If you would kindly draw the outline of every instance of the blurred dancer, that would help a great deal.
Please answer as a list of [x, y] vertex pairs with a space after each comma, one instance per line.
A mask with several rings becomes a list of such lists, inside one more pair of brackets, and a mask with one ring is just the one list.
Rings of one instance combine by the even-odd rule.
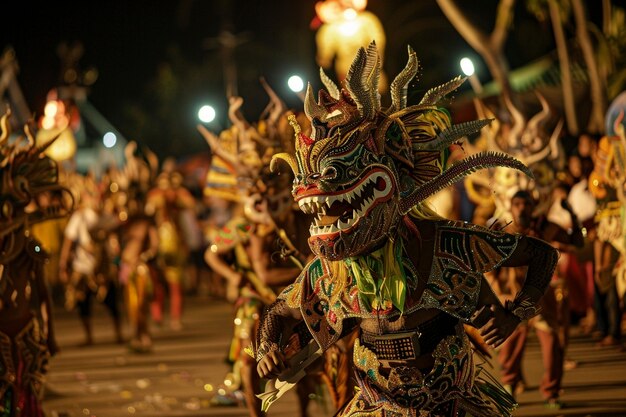
[[149, 327], [150, 303], [152, 299], [157, 270], [156, 259], [158, 252], [159, 237], [154, 217], [146, 212], [145, 205], [148, 191], [154, 179], [155, 163], [150, 163], [152, 154], [147, 153], [146, 157], [147, 161], [135, 154], [136, 146], [135, 142], [129, 142], [126, 150], [127, 166], [123, 176], [118, 180], [120, 184], [117, 199], [117, 203], [119, 224], [117, 228], [117, 233], [119, 237], [120, 257], [119, 280], [125, 291], [125, 302], [133, 334], [129, 344], [130, 349], [138, 353], [149, 352], [152, 348], [152, 340]]
[[165, 290], [160, 282], [154, 287], [154, 297], [151, 306], [153, 320], [158, 324], [162, 323], [166, 292], [169, 294], [170, 314], [170, 327], [174, 330], [182, 329], [181, 318], [183, 303], [183, 291], [182, 287], [185, 269], [188, 258], [188, 251], [182, 231], [182, 214], [187, 210], [192, 210], [195, 204], [194, 198], [188, 190], [182, 186], [182, 178], [178, 172], [163, 171], [156, 179], [156, 187], [150, 190], [147, 197], [146, 210], [154, 215], [158, 234], [158, 241], [157, 264], [166, 282], [167, 290]]
[[109, 312], [113, 321], [114, 332], [117, 343], [122, 343], [121, 320], [117, 294], [118, 288], [114, 278], [108, 273], [109, 261], [103, 241], [98, 241], [93, 237], [99, 235], [100, 217], [99, 198], [94, 180], [88, 176], [79, 180], [78, 203], [78, 209], [72, 213], [65, 229], [59, 264], [60, 279], [67, 285], [66, 298], [66, 309], [71, 310], [77, 307], [85, 335], [84, 345], [93, 345], [92, 316], [92, 304], [94, 298], [103, 303]]

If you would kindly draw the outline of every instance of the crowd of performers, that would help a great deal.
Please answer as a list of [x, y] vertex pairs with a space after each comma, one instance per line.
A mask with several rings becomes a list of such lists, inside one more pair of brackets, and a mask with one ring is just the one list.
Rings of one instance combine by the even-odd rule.
[[[217, 134], [198, 126], [212, 157], [205, 185], [195, 194], [172, 160], [160, 162], [151, 151], [132, 142], [126, 147], [124, 167], [112, 167], [100, 177], [65, 171], [44, 154], [48, 144], [36, 145], [29, 125], [17, 139], [11, 136], [10, 111], [2, 119], [1, 153], [0, 306], [0, 416], [41, 416], [42, 389], [48, 360], [56, 351], [52, 308], [55, 303], [76, 313], [84, 329], [84, 346], [95, 344], [92, 320], [94, 302], [103, 303], [111, 317], [113, 338], [138, 354], [152, 350], [151, 327], [167, 325], [174, 331], [182, 329], [184, 296], [201, 285], [200, 272], [208, 273], [208, 294], [233, 303], [232, 343], [226, 357], [231, 365], [211, 400], [214, 406], [244, 405], [252, 416], [260, 416], [289, 389], [295, 388], [303, 417], [311, 400], [327, 394], [339, 416], [508, 416], [516, 406], [515, 398], [528, 383], [521, 370], [529, 330], [535, 330], [545, 367], [539, 389], [549, 407], [559, 408], [563, 372], [577, 363], [567, 352], [571, 318], [601, 347], [621, 348], [622, 310], [626, 273], [623, 210], [626, 169], [625, 103], [617, 100], [607, 114], [607, 133], [602, 139], [583, 134], [568, 151], [563, 145], [562, 125], [540, 95], [538, 112], [527, 118], [509, 99], [498, 112], [477, 100], [478, 120], [454, 124], [445, 101], [465, 80], [458, 78], [426, 92], [419, 102], [408, 103], [407, 88], [419, 69], [415, 53], [409, 48], [407, 65], [390, 84], [389, 105], [383, 109], [378, 89], [380, 58], [374, 43], [359, 51], [341, 88], [320, 71], [323, 86], [316, 98], [309, 85], [302, 112], [290, 110], [262, 79], [270, 103], [255, 123], [242, 116], [243, 98], [229, 97], [230, 127]], [[489, 358], [499, 365], [500, 381], [489, 374]]]

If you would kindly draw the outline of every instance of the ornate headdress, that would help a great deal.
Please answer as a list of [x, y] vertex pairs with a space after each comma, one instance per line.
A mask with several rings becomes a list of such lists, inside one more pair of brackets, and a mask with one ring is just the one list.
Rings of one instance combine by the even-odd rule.
[[304, 108], [313, 130], [308, 137], [294, 120], [296, 155], [276, 154], [273, 164], [279, 159], [288, 162], [295, 175], [292, 193], [302, 210], [317, 216], [310, 228], [309, 244], [316, 254], [331, 260], [338, 260], [367, 253], [382, 245], [403, 216], [430, 196], [478, 169], [499, 166], [511, 167], [531, 175], [530, 171], [519, 161], [503, 153], [485, 152], [471, 156], [454, 164], [444, 171], [443, 162], [445, 151], [451, 144], [489, 124], [490, 120], [478, 120], [452, 125], [448, 112], [438, 106], [439, 101], [462, 84], [465, 79], [458, 77], [447, 83], [428, 91], [417, 105], [407, 106], [407, 87], [418, 71], [417, 55], [408, 47], [408, 63], [390, 85], [391, 103], [390, 108], [382, 109], [377, 86], [381, 69], [380, 59], [375, 43], [371, 42], [367, 49], [361, 47], [353, 62], [342, 90], [321, 71], [321, 79], [327, 90], [320, 90], [316, 102], [310, 84], [307, 89]]
[[[482, 187], [485, 192], [481, 195], [478, 190], [480, 186], [474, 177], [466, 178], [465, 184], [471, 199], [478, 205], [484, 204], [483, 199], [492, 200], [495, 205], [495, 217], [506, 220], [510, 213], [510, 200], [515, 193], [521, 189], [531, 192], [538, 203], [535, 214], [547, 214], [552, 202], [551, 194], [556, 184], [556, 173], [562, 168], [564, 153], [559, 141], [563, 125], [563, 120], [559, 121], [551, 132], [546, 126], [552, 115], [552, 111], [544, 96], [537, 94], [541, 110], [527, 120], [508, 98], [505, 98], [506, 107], [512, 119], [509, 130], [505, 130], [502, 122], [494, 116], [492, 124], [483, 130], [482, 146], [489, 150], [508, 153], [525, 164], [533, 173], [532, 181], [514, 171], [497, 167], [490, 178], [483, 182]], [[483, 104], [479, 103], [483, 112], [491, 116], [493, 114]]]
[[25, 137], [20, 137], [10, 142], [11, 131], [9, 119], [12, 113], [8, 110], [0, 121], [1, 132], [0, 137], [0, 263], [5, 263], [18, 254], [21, 248], [16, 245], [15, 233], [23, 233], [23, 229], [28, 229], [29, 225], [50, 219], [68, 216], [73, 206], [72, 194], [68, 190], [59, 184], [58, 166], [55, 161], [44, 154], [45, 150], [54, 142], [55, 138], [40, 146], [36, 146], [34, 137], [29, 126], [24, 126]]
[[[293, 148], [289, 123], [287, 117], [291, 114], [280, 99], [264, 80], [260, 80], [271, 100], [257, 123], [251, 125], [239, 111], [244, 101], [241, 97], [230, 97], [229, 116], [233, 125], [228, 129], [220, 133], [219, 138], [200, 124], [198, 129], [209, 145], [212, 153], [212, 160], [205, 188], [205, 194], [242, 203], [249, 219], [257, 223], [271, 223], [267, 217], [269, 213], [277, 214], [292, 205], [292, 199], [288, 192], [291, 177], [271, 172], [269, 168], [272, 156], [277, 152]], [[266, 204], [266, 209], [260, 208]]]
[[147, 195], [155, 182], [158, 171], [158, 157], [149, 149], [145, 147], [140, 150], [136, 141], [131, 141], [126, 144], [124, 151], [125, 157], [125, 165], [120, 169], [114, 169], [109, 172], [110, 182], [106, 196], [113, 204], [115, 210], [120, 220], [124, 221], [128, 220], [130, 216], [145, 214], [145, 206]]

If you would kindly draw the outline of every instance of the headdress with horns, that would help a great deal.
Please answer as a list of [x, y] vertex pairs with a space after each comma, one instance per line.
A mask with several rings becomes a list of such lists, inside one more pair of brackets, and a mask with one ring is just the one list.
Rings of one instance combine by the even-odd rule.
[[[311, 86], [307, 88], [304, 110], [311, 123], [312, 133], [307, 137], [294, 120], [296, 147], [295, 157], [285, 154], [276, 155], [273, 161], [284, 160], [290, 165], [296, 177], [293, 194], [303, 210], [317, 213], [320, 221], [312, 225], [310, 243], [314, 252], [332, 259], [339, 259], [361, 253], [380, 243], [394, 222], [424, 200], [476, 170], [498, 166], [511, 167], [532, 175], [524, 164], [504, 153], [486, 152], [474, 155], [456, 163], [444, 171], [442, 161], [444, 152], [451, 144], [491, 123], [488, 119], [452, 124], [448, 112], [438, 106], [442, 98], [459, 87], [466, 79], [459, 77], [428, 91], [417, 105], [407, 106], [407, 86], [417, 73], [418, 65], [415, 52], [409, 47], [407, 64], [390, 85], [391, 106], [383, 110], [377, 88], [382, 64], [374, 41], [368, 47], [359, 49], [345, 80], [344, 88], [340, 89], [322, 72], [321, 78], [328, 91], [321, 90], [316, 101]], [[340, 204], [334, 205], [339, 199], [344, 203], [341, 211]]]
[[[20, 137], [10, 143], [11, 130], [9, 119], [12, 113], [8, 110], [0, 121], [0, 263], [8, 262], [19, 253], [20, 248], [15, 245], [15, 234], [29, 225], [50, 219], [63, 217], [69, 214], [73, 205], [72, 195], [68, 190], [59, 184], [58, 166], [55, 161], [45, 155], [45, 151], [54, 141], [56, 137], [41, 146], [37, 146], [29, 125], [24, 126], [25, 137]], [[39, 198], [45, 195], [45, 199]]]

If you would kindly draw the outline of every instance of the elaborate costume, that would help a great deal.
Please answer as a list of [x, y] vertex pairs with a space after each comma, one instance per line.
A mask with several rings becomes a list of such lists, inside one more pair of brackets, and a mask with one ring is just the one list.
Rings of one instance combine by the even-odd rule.
[[65, 308], [71, 311], [77, 308], [85, 333], [85, 345], [93, 345], [92, 319], [92, 305], [94, 298], [103, 303], [111, 315], [116, 343], [122, 343], [120, 308], [119, 304], [117, 280], [110, 271], [110, 260], [107, 254], [104, 238], [108, 231], [101, 229], [101, 205], [100, 198], [95, 181], [91, 176], [83, 176], [75, 172], [71, 177], [70, 185], [78, 205], [77, 209], [71, 214], [64, 231], [64, 238], [59, 259], [59, 274], [62, 282], [66, 284]]
[[[474, 369], [472, 350], [462, 324], [471, 322], [480, 327], [487, 344], [500, 345], [521, 321], [537, 314], [537, 302], [548, 285], [558, 253], [543, 241], [440, 218], [421, 204], [427, 197], [477, 169], [505, 165], [530, 173], [522, 163], [506, 155], [487, 152], [461, 161], [442, 172], [448, 145], [488, 124], [488, 119], [453, 125], [446, 110], [436, 104], [465, 80], [460, 78], [428, 91], [418, 105], [406, 106], [407, 86], [417, 72], [417, 57], [409, 47], [409, 63], [391, 84], [391, 106], [383, 111], [377, 91], [380, 60], [374, 43], [359, 50], [342, 90], [326, 77], [321, 77], [328, 91], [320, 90], [317, 102], [309, 85], [304, 108], [312, 126], [311, 136], [304, 135], [295, 121], [296, 155], [276, 155], [289, 164], [296, 175], [292, 192], [301, 209], [316, 216], [310, 228], [309, 244], [316, 257], [265, 313], [256, 350], [259, 374], [279, 377], [269, 385], [276, 389], [266, 402], [271, 403], [303, 373], [302, 365], [309, 362], [301, 357], [288, 361], [282, 351], [290, 333], [306, 324], [307, 332], [297, 332], [305, 351], [317, 356], [353, 329], [360, 328], [353, 359], [360, 390], [338, 414], [344, 416], [379, 416], [454, 415], [495, 416], [508, 415], [514, 405], [511, 398], [481, 370]], [[526, 281], [516, 298], [503, 309], [481, 274], [498, 266], [512, 263], [530, 265]]]
[[156, 187], [150, 190], [147, 197], [146, 210], [154, 215], [159, 237], [157, 263], [165, 279], [167, 288], [160, 282], [155, 288], [154, 299], [151, 306], [153, 320], [158, 324], [162, 324], [165, 299], [165, 294], [169, 293], [170, 309], [170, 327], [174, 330], [180, 330], [182, 326], [181, 319], [183, 303], [183, 279], [189, 251], [184, 242], [181, 222], [183, 213], [187, 210], [192, 210], [195, 204], [194, 198], [188, 190], [182, 186], [182, 178], [180, 173], [170, 170], [163, 170], [156, 179]]
[[[284, 105], [270, 88], [264, 84], [271, 100], [263, 118], [255, 125], [248, 124], [238, 112], [243, 100], [231, 97], [230, 113], [233, 127], [221, 134], [219, 139], [201, 128], [213, 152], [213, 165], [208, 177], [206, 193], [237, 202], [232, 217], [226, 226], [214, 232], [206, 256], [207, 261], [214, 270], [226, 278], [228, 285], [237, 289], [237, 295], [229, 297], [236, 305], [234, 337], [230, 353], [234, 372], [227, 374], [225, 392], [236, 393], [236, 389], [243, 389], [251, 415], [261, 415], [261, 401], [253, 395], [259, 394], [260, 383], [256, 374], [254, 358], [243, 352], [255, 339], [261, 312], [263, 308], [275, 301], [277, 293], [297, 277], [307, 259], [301, 252], [306, 250], [306, 234], [302, 230], [309, 225], [292, 201], [289, 191], [291, 175], [278, 175], [269, 171], [269, 163], [273, 154], [291, 144], [291, 130]], [[334, 385], [347, 373], [343, 356], [337, 350], [333, 359], [322, 362], [324, 369], [318, 369], [315, 376], [321, 376], [328, 385], [334, 406], [337, 406], [345, 388]], [[319, 378], [308, 378], [298, 386], [301, 415], [306, 415], [306, 409]]]
[[109, 187], [114, 191], [110, 197], [115, 203], [117, 220], [114, 230], [118, 237], [120, 262], [119, 271], [119, 281], [124, 291], [127, 314], [133, 332], [129, 346], [131, 350], [140, 353], [150, 351], [152, 347], [152, 341], [149, 329], [149, 310], [157, 273], [156, 258], [158, 251], [159, 237], [154, 218], [154, 213], [147, 213], [145, 205], [148, 192], [153, 183], [158, 163], [154, 154], [144, 149], [142, 153], [137, 154], [137, 143], [129, 142], [125, 148], [126, 165], [113, 181], [114, 187]]
[[32, 238], [29, 225], [49, 219], [67, 216], [72, 206], [71, 194], [58, 184], [58, 168], [55, 162], [42, 153], [54, 140], [37, 147], [29, 127], [25, 126], [26, 137], [10, 138], [9, 111], [1, 119], [0, 150], [0, 344], [0, 416], [42, 417], [43, 413], [40, 402], [48, 359], [58, 350], [53, 332], [50, 302], [43, 272], [46, 255], [38, 241]]
[[623, 212], [626, 199], [624, 192], [626, 181], [626, 136], [624, 132], [624, 120], [626, 109], [626, 92], [622, 92], [614, 101], [607, 112], [606, 119], [607, 133], [599, 142], [593, 169], [589, 179], [589, 189], [596, 198], [598, 205], [598, 210], [594, 220], [597, 227], [597, 238], [594, 242], [594, 256], [595, 262], [594, 275], [596, 294], [596, 302], [600, 304], [598, 308], [598, 326], [603, 338], [600, 345], [611, 346], [620, 345], [622, 336], [621, 325], [622, 313], [619, 300], [623, 297], [626, 279], [626, 264], [625, 260], [626, 248], [626, 218]]

